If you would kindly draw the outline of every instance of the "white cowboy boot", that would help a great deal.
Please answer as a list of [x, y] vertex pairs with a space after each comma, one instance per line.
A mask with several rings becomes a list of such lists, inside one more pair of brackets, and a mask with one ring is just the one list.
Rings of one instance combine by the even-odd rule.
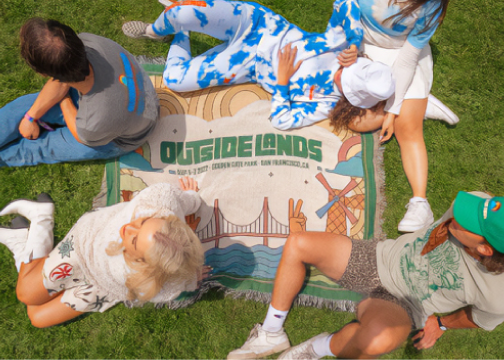
[[0, 212], [0, 216], [16, 213], [25, 217], [31, 222], [23, 258], [19, 259], [22, 262], [28, 263], [34, 259], [42, 258], [48, 255], [53, 248], [54, 205], [51, 198], [46, 194], [39, 194], [37, 201], [23, 200], [17, 200], [10, 203]]
[[21, 260], [24, 256], [24, 252], [26, 244], [28, 237], [28, 228], [29, 224], [26, 222], [22, 224], [18, 223], [20, 218], [15, 218], [12, 222], [13, 226], [10, 228], [0, 227], [0, 243], [5, 245], [13, 254], [18, 272], [22, 261]]

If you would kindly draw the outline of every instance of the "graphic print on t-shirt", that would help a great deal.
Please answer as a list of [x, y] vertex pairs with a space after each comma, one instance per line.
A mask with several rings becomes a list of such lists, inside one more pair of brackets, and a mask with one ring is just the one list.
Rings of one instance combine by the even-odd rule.
[[143, 80], [142, 73], [137, 69], [135, 65], [131, 63], [126, 54], [120, 53], [121, 58], [123, 65], [124, 73], [119, 76], [119, 80], [122, 84], [126, 86], [128, 95], [128, 104], [127, 108], [129, 112], [135, 112], [139, 115], [143, 113], [145, 105], [145, 96]]
[[459, 269], [461, 259], [461, 255], [457, 248], [451, 241], [447, 241], [437, 247], [422, 257], [420, 254], [429, 237], [431, 232], [438, 224], [434, 224], [431, 229], [425, 234], [423, 238], [418, 238], [413, 242], [408, 244], [401, 250], [400, 263], [402, 277], [410, 291], [415, 297], [421, 301], [425, 300], [431, 297], [434, 292], [441, 289], [452, 290], [460, 290], [464, 288], [463, 277]]

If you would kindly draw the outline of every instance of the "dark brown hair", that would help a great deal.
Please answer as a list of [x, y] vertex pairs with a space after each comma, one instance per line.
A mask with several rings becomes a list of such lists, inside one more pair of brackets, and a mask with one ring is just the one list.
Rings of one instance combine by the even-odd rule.
[[21, 53], [22, 57], [32, 69], [41, 74], [53, 77], [53, 78], [62, 82], [79, 82], [84, 80], [90, 73], [89, 66], [83, 42], [70, 27], [55, 20], [49, 20], [45, 21], [40, 18], [32, 18], [23, 25], [20, 31]]
[[486, 243], [493, 248], [493, 255], [491, 256], [481, 256], [481, 260], [480, 261], [483, 266], [490, 272], [496, 274], [500, 274], [504, 272], [504, 254], [499, 252], [488, 243], [485, 238]]
[[334, 108], [330, 111], [329, 117], [331, 124], [334, 128], [335, 131], [345, 130], [348, 129], [348, 125], [357, 117], [365, 116], [367, 110], [370, 110], [374, 112], [377, 112], [384, 108], [387, 100], [380, 101], [374, 106], [368, 109], [361, 108], [354, 106], [348, 101], [344, 95], [342, 96]]
[[[394, 25], [399, 23], [400, 21], [409, 16], [415, 11], [427, 3], [431, 1], [438, 1], [439, 5], [432, 15], [427, 21], [425, 26], [421, 33], [425, 32], [435, 25], [434, 18], [440, 11], [441, 13], [437, 21], [440, 25], [442, 23], [446, 13], [449, 1], [450, 0], [408, 0], [404, 6], [399, 13], [395, 14], [384, 20], [384, 22], [392, 21]], [[397, 3], [397, 0], [389, 0], [389, 6]]]

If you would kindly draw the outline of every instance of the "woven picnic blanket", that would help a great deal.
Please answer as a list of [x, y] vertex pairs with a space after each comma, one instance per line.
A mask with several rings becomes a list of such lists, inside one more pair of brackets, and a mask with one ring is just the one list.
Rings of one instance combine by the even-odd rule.
[[[151, 76], [160, 97], [161, 115], [155, 131], [146, 144], [134, 152], [106, 164], [107, 205], [130, 200], [137, 192], [150, 185], [159, 182], [177, 183], [179, 176], [192, 176], [198, 181], [204, 205], [187, 221], [195, 230], [205, 249], [206, 263], [214, 268], [213, 273], [207, 284], [224, 288], [232, 294], [262, 301], [269, 301], [276, 270], [285, 241], [291, 231], [296, 231], [301, 217], [306, 216], [306, 230], [324, 231], [347, 235], [354, 239], [380, 238], [379, 227], [382, 205], [377, 140], [370, 134], [360, 135], [347, 131], [336, 134], [332, 131], [328, 121], [297, 130], [281, 131], [274, 129], [269, 122], [270, 95], [255, 84], [219, 87], [186, 93], [175, 93], [163, 87], [159, 76]], [[314, 268], [307, 272], [306, 284], [297, 300], [299, 304], [351, 310], [360, 296], [341, 288]], [[185, 293], [179, 300], [188, 299]]]

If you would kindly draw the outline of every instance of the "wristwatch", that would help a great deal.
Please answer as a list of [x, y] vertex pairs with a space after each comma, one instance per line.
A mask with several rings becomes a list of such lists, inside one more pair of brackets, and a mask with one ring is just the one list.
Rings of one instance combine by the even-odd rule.
[[447, 329], [447, 327], [442, 324], [440, 316], [435, 317], [437, 318], [438, 325], [439, 327], [442, 331], [446, 331]]

